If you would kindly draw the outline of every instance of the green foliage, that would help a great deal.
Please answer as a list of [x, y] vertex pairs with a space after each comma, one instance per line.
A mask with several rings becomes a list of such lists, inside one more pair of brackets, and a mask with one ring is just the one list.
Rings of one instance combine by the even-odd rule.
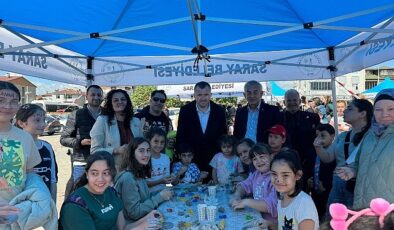
[[222, 105], [231, 106], [236, 106], [237, 102], [237, 97], [227, 97], [223, 98], [212, 98], [212, 102], [213, 100], [214, 102]]
[[166, 102], [166, 106], [169, 108], [175, 107], [179, 107], [178, 108], [184, 105], [185, 103], [177, 98], [168, 98]]
[[134, 86], [133, 92], [131, 96], [132, 104], [133, 102], [133, 107], [137, 108], [138, 107], [142, 108], [143, 107], [149, 104], [150, 96], [151, 92], [157, 89], [156, 88], [155, 86], [136, 86], [135, 88]]

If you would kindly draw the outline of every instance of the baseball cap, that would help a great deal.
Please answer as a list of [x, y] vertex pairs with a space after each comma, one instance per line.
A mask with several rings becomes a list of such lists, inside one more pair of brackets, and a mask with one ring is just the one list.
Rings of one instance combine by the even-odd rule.
[[268, 128], [268, 132], [273, 134], [280, 135], [283, 137], [286, 137], [287, 133], [286, 134], [286, 129], [281, 125], [279, 124], [277, 124], [273, 126], [269, 129]]

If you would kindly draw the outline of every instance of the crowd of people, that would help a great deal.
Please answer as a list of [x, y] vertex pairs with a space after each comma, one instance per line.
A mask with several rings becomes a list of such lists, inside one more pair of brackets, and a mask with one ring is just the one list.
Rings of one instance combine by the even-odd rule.
[[[244, 94], [247, 104], [227, 113], [225, 108], [211, 100], [211, 88], [208, 82], [198, 82], [194, 88], [194, 100], [180, 108], [177, 131], [173, 130], [171, 120], [163, 111], [167, 97], [164, 90], [155, 90], [151, 93], [149, 105], [134, 115], [132, 102], [126, 91], [119, 89], [111, 90], [105, 97], [101, 88], [96, 85], [89, 86], [86, 91], [87, 105], [69, 115], [66, 126], [60, 137], [61, 144], [72, 149], [72, 175], [68, 182], [59, 217], [56, 209], [57, 173], [65, 169], [58, 169], [54, 151], [49, 143], [39, 139], [45, 127], [45, 111], [37, 105], [20, 103], [21, 96], [19, 91], [12, 83], [0, 82], [0, 229], [29, 229], [43, 225], [47, 229], [162, 229], [163, 215], [156, 210], [160, 204], [173, 198], [174, 193], [165, 185], [184, 183], [213, 184], [222, 185], [233, 192], [228, 204], [235, 210], [248, 207], [260, 212], [270, 229], [356, 229], [360, 222], [369, 223], [370, 229], [392, 229], [393, 222], [394, 185], [391, 181], [394, 174], [392, 151], [394, 144], [394, 89], [387, 89], [378, 93], [373, 103], [365, 99], [354, 99], [350, 101], [337, 101], [340, 134], [336, 135], [331, 119], [333, 111], [332, 103], [328, 97], [321, 101], [315, 98], [308, 101], [292, 88], [285, 93], [284, 109], [264, 103], [262, 85], [255, 80], [245, 83]], [[231, 127], [226, 121], [231, 117]], [[348, 221], [348, 213], [353, 216]]]

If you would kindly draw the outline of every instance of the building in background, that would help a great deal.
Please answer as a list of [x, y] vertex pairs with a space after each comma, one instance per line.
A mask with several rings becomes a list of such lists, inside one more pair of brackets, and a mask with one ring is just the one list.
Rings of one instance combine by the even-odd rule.
[[36, 92], [37, 86], [22, 76], [20, 75], [8, 74], [5, 76], [0, 76], [0, 81], [6, 81], [14, 84], [19, 90], [21, 94], [21, 100], [22, 104], [30, 103], [31, 102], [36, 99]]

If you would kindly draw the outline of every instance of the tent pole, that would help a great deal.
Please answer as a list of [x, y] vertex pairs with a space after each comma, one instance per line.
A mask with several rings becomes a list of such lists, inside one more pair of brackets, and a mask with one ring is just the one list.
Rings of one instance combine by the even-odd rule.
[[331, 79], [331, 83], [333, 102], [333, 109], [334, 121], [335, 135], [338, 135], [338, 124], [337, 107], [336, 103], [337, 99], [336, 90], [336, 83], [335, 85], [336, 79], [336, 73], [337, 69], [335, 65], [335, 54], [334, 47], [329, 47], [328, 46], [327, 51], [328, 49], [329, 63], [331, 65], [326, 68], [330, 71]]
[[90, 56], [87, 59], [87, 72], [86, 76], [87, 80], [87, 84], [86, 87], [88, 87], [93, 84], [93, 62], [94, 58]]

